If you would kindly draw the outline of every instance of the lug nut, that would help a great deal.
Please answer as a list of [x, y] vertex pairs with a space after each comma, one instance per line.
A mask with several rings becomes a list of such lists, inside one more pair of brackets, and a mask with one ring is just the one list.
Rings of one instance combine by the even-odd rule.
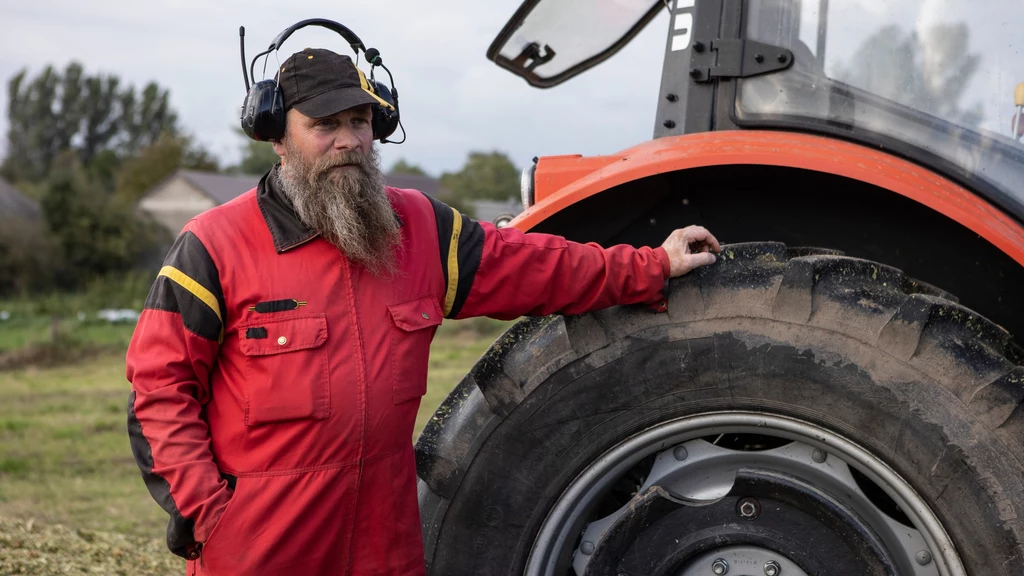
[[924, 566], [928, 564], [932, 561], [932, 557], [931, 553], [927, 550], [921, 550], [914, 556], [918, 564]]
[[764, 568], [764, 572], [765, 576], [779, 576], [781, 573], [781, 567], [775, 560], [770, 560], [765, 563]]
[[688, 452], [685, 446], [680, 445], [673, 449], [673, 454], [674, 458], [678, 461], [685, 461], [688, 457]]
[[588, 541], [584, 541], [580, 547], [580, 551], [585, 555], [589, 555], [593, 554], [595, 550], [595, 546], [592, 542]]
[[755, 519], [759, 516], [761, 508], [759, 502], [753, 498], [742, 498], [737, 504], [737, 512], [742, 518], [750, 520]]
[[821, 449], [815, 448], [812, 453], [812, 460], [817, 463], [824, 463], [827, 458], [827, 454], [823, 451]]
[[728, 563], [723, 559], [719, 558], [714, 561], [712, 565], [712, 571], [715, 575], [720, 576], [727, 574], [729, 569]]

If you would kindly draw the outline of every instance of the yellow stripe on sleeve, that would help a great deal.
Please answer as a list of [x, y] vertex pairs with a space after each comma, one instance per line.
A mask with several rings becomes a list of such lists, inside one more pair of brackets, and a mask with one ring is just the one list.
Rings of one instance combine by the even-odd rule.
[[452, 226], [452, 234], [449, 247], [447, 266], [448, 276], [448, 282], [444, 308], [444, 317], [450, 313], [455, 301], [459, 278], [458, 261], [458, 247], [462, 226], [462, 218], [460, 212], [454, 208], [452, 208], [454, 218]]
[[181, 286], [207, 305], [215, 314], [221, 323], [221, 335], [223, 335], [223, 319], [219, 308], [219, 304], [213, 293], [193, 279], [178, 269], [172, 266], [163, 266], [157, 276], [164, 276], [168, 278]]

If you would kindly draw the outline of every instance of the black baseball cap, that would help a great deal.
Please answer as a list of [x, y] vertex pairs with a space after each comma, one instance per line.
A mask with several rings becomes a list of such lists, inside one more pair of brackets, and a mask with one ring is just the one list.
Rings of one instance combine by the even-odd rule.
[[293, 107], [303, 114], [313, 118], [322, 118], [359, 105], [379, 104], [391, 109], [390, 105], [373, 93], [366, 78], [349, 56], [341, 55], [325, 49], [307, 48], [292, 55], [283, 63], [278, 76], [278, 83], [282, 91], [286, 111]]

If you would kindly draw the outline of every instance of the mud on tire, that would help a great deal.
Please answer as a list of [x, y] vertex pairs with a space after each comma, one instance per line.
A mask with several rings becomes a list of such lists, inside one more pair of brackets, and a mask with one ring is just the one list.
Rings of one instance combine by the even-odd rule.
[[625, 439], [661, 423], [712, 412], [737, 411], [779, 415], [811, 423], [859, 445], [890, 467], [921, 496], [944, 526], [968, 575], [1024, 575], [1024, 354], [1005, 330], [957, 303], [951, 294], [911, 279], [897, 269], [824, 250], [790, 249], [776, 242], [725, 246], [718, 263], [669, 282], [667, 313], [656, 314], [642, 307], [619, 307], [581, 316], [525, 319], [500, 338], [436, 412], [416, 444], [424, 541], [429, 575], [522, 574], [542, 522], [567, 486], [593, 461]]

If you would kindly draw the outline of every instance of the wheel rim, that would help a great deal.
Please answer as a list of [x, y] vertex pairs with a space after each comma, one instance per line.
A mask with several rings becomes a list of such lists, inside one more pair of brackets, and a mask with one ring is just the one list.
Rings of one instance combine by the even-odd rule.
[[[880, 563], [912, 576], [959, 576], [967, 574], [944, 527], [917, 492], [883, 461], [849, 440], [813, 424], [788, 417], [746, 412], [706, 413], [663, 423], [621, 442], [591, 463], [562, 493], [543, 522], [528, 560], [526, 574], [565, 575], [601, 574], [605, 552], [640, 524], [633, 515], [647, 503], [671, 511], [689, 506], [724, 505], [730, 492], [781, 482], [797, 496], [786, 497], [797, 509], [810, 503], [839, 511], [829, 525], [842, 532], [860, 535]], [[711, 565], [717, 560], [727, 561], [728, 554], [745, 554], [760, 566], [728, 571], [729, 576], [770, 574], [769, 560], [781, 567], [780, 576], [801, 575], [794, 558], [801, 553], [777, 542], [759, 546], [747, 542], [711, 549], [705, 542], [685, 551], [665, 550], [660, 566], [676, 565], [666, 575], [716, 574]], [[630, 501], [609, 514], [594, 514], [600, 504], [606, 507], [612, 487], [653, 457], [653, 463]], [[732, 450], [701, 439], [726, 435], [746, 435], [781, 439], [779, 445], [754, 451]], [[756, 497], [736, 501], [737, 517], [758, 522]], [[883, 504], [886, 496], [904, 516], [900, 518]], [[772, 514], [783, 514], [782, 508], [769, 496]], [[873, 485], [885, 497], [868, 496]], [[644, 518], [655, 516], [645, 509]], [[715, 542], [724, 540], [716, 533]]]

